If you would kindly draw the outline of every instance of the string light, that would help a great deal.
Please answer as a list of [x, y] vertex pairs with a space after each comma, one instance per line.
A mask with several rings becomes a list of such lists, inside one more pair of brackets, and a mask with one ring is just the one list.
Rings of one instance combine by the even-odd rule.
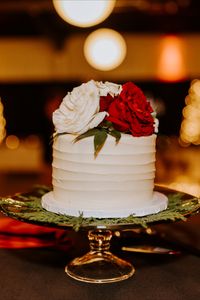
[[3, 105], [1, 101], [1, 98], [0, 101], [0, 145], [3, 140], [6, 134], [6, 128], [5, 130], [6, 122], [6, 121], [3, 115], [3, 109], [4, 111]]
[[191, 82], [191, 85], [189, 90], [189, 94], [186, 98], [185, 101], [186, 105], [183, 110], [182, 112], [183, 116], [183, 120], [181, 125], [180, 134], [180, 140], [187, 145], [193, 144], [198, 145], [200, 144], [200, 80], [195, 80]]

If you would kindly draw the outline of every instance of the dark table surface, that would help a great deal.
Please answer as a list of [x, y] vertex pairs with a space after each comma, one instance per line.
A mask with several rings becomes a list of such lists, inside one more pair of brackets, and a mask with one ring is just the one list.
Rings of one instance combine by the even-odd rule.
[[80, 300], [96, 300], [100, 299], [127, 300], [131, 299], [144, 300], [167, 300], [171, 299], [176, 300], [195, 300], [200, 299], [200, 236], [199, 229], [200, 222], [199, 215], [190, 218], [188, 222], [180, 222], [154, 227], [159, 232], [165, 232], [165, 244], [167, 239], [172, 247], [179, 247], [183, 252], [179, 255], [165, 255], [143, 254], [128, 252], [124, 252], [120, 250], [122, 245], [132, 245], [133, 243], [153, 241], [155, 243], [161, 239], [128, 233], [120, 238], [114, 237], [112, 243], [112, 252], [132, 263], [136, 269], [136, 273], [130, 278], [120, 282], [109, 284], [94, 284], [77, 281], [67, 276], [64, 270], [65, 265], [72, 259], [85, 253], [88, 249], [86, 233], [82, 232], [76, 233], [69, 232], [70, 238], [73, 238], [73, 244], [69, 250], [65, 251], [53, 248], [17, 249], [0, 249], [0, 299], [9, 300], [55, 300], [73, 299]]

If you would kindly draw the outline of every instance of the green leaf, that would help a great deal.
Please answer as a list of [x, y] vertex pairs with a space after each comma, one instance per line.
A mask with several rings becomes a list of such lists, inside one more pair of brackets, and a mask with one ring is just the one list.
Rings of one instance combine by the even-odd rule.
[[104, 128], [109, 129], [113, 129], [113, 125], [112, 122], [105, 120], [101, 123], [101, 127]]
[[111, 130], [113, 131], [109, 131], [109, 134], [114, 137], [115, 137], [116, 141], [116, 143], [117, 145], [121, 137], [121, 133], [120, 132], [116, 130]]
[[102, 148], [107, 138], [107, 134], [106, 130], [97, 130], [99, 131], [95, 134], [94, 139], [94, 147], [95, 153], [94, 151], [95, 159]]
[[92, 129], [91, 129], [84, 133], [78, 136], [74, 139], [74, 143], [80, 141], [82, 139], [87, 138], [85, 137], [95, 136], [95, 134], [96, 134], [101, 130], [94, 128]]

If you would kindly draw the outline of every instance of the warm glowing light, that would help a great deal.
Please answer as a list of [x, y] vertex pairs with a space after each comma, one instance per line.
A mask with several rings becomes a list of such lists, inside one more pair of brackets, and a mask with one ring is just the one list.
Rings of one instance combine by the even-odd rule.
[[192, 81], [191, 84], [190, 93], [192, 97], [192, 95], [194, 96], [196, 100], [200, 102], [200, 87], [199, 80], [196, 79]]
[[11, 135], [7, 136], [7, 137], [5, 141], [7, 148], [11, 149], [14, 150], [12, 149], [17, 149], [19, 147], [20, 141], [18, 137], [14, 135]]
[[183, 114], [184, 118], [190, 119], [195, 120], [193, 119], [197, 119], [199, 118], [200, 120], [200, 106], [199, 108], [194, 106], [195, 105], [187, 105], [183, 110]]
[[126, 55], [126, 44], [122, 36], [117, 32], [113, 30], [102, 28], [104, 29], [99, 29], [91, 33], [87, 38], [84, 45], [84, 54], [89, 64], [95, 68], [101, 70], [107, 71], [115, 68], [121, 64], [124, 59]]
[[177, 81], [182, 80], [186, 76], [182, 53], [182, 47], [180, 39], [174, 36], [168, 36], [163, 39], [161, 46], [161, 50], [159, 59], [158, 70], [158, 75], [159, 79], [166, 81]]
[[3, 115], [4, 108], [2, 103], [0, 98], [0, 143], [1, 143], [6, 135], [6, 131], [5, 124], [6, 126], [6, 121]]
[[193, 80], [190, 87], [189, 91], [189, 95], [187, 95], [185, 101], [186, 105], [183, 110], [182, 115], [183, 113], [183, 120], [181, 125], [180, 136], [180, 141], [182, 141], [185, 143], [192, 143], [196, 145], [200, 145], [200, 80]]
[[180, 176], [181, 177], [176, 179], [176, 180], [177, 181], [170, 184], [169, 185], [170, 188], [184, 192], [194, 196], [199, 197], [200, 195], [200, 187], [199, 183], [190, 182], [190, 180], [188, 183], [188, 179], [186, 176], [185, 178]]
[[106, 19], [111, 13], [115, 5], [116, 0], [75, 0], [53, 0], [53, 3], [56, 10], [60, 17], [64, 19], [67, 22], [75, 26], [82, 27], [88, 27], [93, 26], [100, 23]]

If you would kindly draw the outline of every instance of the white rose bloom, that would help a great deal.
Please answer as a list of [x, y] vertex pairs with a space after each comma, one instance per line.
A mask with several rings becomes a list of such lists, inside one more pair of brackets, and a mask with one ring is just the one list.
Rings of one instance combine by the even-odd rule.
[[103, 120], [107, 114], [107, 112], [99, 112], [99, 106], [100, 96], [99, 89], [96, 84], [92, 79], [90, 82], [84, 83], [80, 86], [73, 89], [72, 92], [67, 94], [64, 98], [60, 106], [53, 114], [53, 122], [55, 126], [56, 132], [60, 133], [65, 132], [73, 134], [80, 134], [84, 133], [90, 129], [98, 126]]
[[101, 82], [96, 82], [97, 87], [99, 88], [100, 96], [107, 96], [109, 93], [111, 96], [115, 96], [117, 95], [122, 91], [122, 87], [121, 85], [106, 81], [105, 83]]

